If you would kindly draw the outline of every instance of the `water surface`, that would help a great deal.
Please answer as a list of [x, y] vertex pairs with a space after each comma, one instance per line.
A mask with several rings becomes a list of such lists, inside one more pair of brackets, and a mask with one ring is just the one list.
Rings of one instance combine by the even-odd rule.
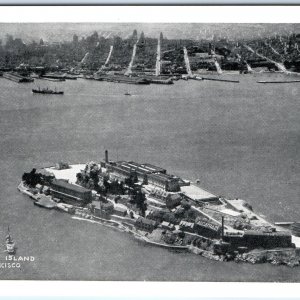
[[[239, 264], [212, 261], [192, 254], [177, 253], [143, 244], [130, 236], [111, 229], [85, 222], [71, 219], [69, 215], [36, 207], [27, 197], [19, 193], [16, 188], [24, 171], [30, 171], [33, 166], [49, 166], [61, 160], [71, 163], [97, 161], [104, 159], [104, 150], [108, 148], [110, 158], [152, 163], [166, 168], [170, 173], [193, 180], [200, 179], [201, 186], [218, 195], [245, 199], [270, 221], [289, 221], [300, 220], [299, 201], [299, 148], [300, 144], [299, 99], [299, 84], [264, 85], [256, 83], [257, 80], [268, 80], [268, 75], [235, 75], [241, 80], [240, 84], [205, 81], [178, 81], [172, 86], [158, 85], [142, 86], [80, 80], [58, 83], [42, 81], [26, 84], [20, 84], [0, 78], [0, 163], [2, 174], [0, 184], [0, 239], [4, 239], [8, 224], [18, 245], [18, 255], [31, 255], [35, 257], [35, 263], [23, 263], [21, 269], [0, 269], [0, 279], [140, 280], [241, 281], [300, 281], [300, 268], [293, 269], [283, 266]], [[31, 94], [31, 88], [37, 86], [63, 89], [66, 95], [58, 96]], [[0, 260], [4, 263], [4, 254], [0, 254]], [[127, 91], [133, 96], [124, 96]], [[274, 79], [283, 75], [272, 75]]]

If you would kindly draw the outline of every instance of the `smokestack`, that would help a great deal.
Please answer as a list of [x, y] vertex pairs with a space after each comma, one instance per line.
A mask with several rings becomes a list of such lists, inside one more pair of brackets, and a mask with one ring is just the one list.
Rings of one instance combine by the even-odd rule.
[[224, 216], [222, 216], [222, 227], [221, 231], [222, 229], [221, 233], [222, 241], [224, 238]]
[[108, 159], [108, 152], [109, 151], [105, 150], [105, 162], [108, 163], [109, 162]]

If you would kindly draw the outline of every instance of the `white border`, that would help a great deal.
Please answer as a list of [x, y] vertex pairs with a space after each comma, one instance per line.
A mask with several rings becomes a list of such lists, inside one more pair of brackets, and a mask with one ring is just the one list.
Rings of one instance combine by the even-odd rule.
[[193, 23], [191, 22], [200, 23], [274, 23], [299, 23], [300, 19], [300, 6], [203, 6], [139, 6], [43, 6], [19, 6], [13, 7], [8, 6], [0, 8], [0, 23], [3, 22], [142, 22]]
[[[163, 7], [140, 7], [126, 7], [122, 6], [108, 7], [76, 7], [72, 6], [64, 7], [40, 7], [32, 6], [28, 7], [0, 7], [0, 22], [129, 22], [133, 22], [204, 23], [279, 23], [299, 23], [300, 17], [300, 6], [289, 7], [285, 6], [236, 7], [232, 6], [225, 7], [221, 6], [205, 7]], [[92, 297], [130, 299], [159, 299], [163, 298], [174, 299], [189, 299], [217, 297], [221, 299], [228, 298], [275, 298], [280, 299], [299, 298], [300, 284], [256, 283], [186, 283], [178, 282], [174, 283], [132, 282], [86, 282], [12, 281], [0, 281], [0, 297], [36, 297], [40, 296], [55, 297]]]
[[290, 299], [299, 299], [299, 284], [285, 283], [228, 283], [224, 282], [220, 283], [172, 282], [114, 282], [64, 281], [8, 281], [4, 282], [0, 282], [0, 296], [5, 297], [38, 297], [42, 295], [48, 297], [75, 297], [81, 300], [96, 297], [102, 299], [117, 299], [136, 300], [145, 299], [149, 300], [156, 299], [184, 300], [191, 299], [198, 299], [202, 298], [207, 299], [217, 298], [219, 299], [230, 300], [234, 298], [250, 300], [252, 298], [285, 300]]

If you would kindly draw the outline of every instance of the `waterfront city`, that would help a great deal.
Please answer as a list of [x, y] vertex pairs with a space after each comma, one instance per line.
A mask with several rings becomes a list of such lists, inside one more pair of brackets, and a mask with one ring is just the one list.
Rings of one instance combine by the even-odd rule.
[[[253, 37], [234, 39], [209, 32], [201, 39], [170, 39], [161, 32], [156, 38], [134, 30], [125, 37], [95, 32], [85, 37], [73, 35], [71, 40], [54, 44], [41, 39], [34, 43], [24, 43], [20, 38], [9, 36], [1, 48], [1, 85], [7, 86], [1, 98], [2, 127], [4, 140], [3, 163], [10, 172], [2, 184], [5, 195], [3, 227], [8, 226], [16, 244], [15, 258], [28, 259], [33, 256], [32, 264], [27, 261], [21, 263], [30, 278], [50, 278], [49, 267], [37, 271], [46, 252], [44, 246], [37, 246], [46, 232], [52, 245], [50, 262], [59, 278], [86, 279], [117, 279], [115, 260], [108, 254], [112, 246], [117, 263], [123, 265], [126, 255], [117, 241], [133, 249], [136, 257], [147, 251], [150, 256], [143, 267], [150, 266], [155, 254], [173, 270], [171, 260], [196, 260], [212, 269], [224, 268], [223, 276], [230, 269], [242, 272], [249, 282], [257, 279], [255, 274], [262, 266], [277, 275], [280, 271], [290, 281], [297, 277], [285, 275], [299, 265], [299, 224], [297, 175], [299, 171], [294, 163], [297, 159], [297, 121], [299, 81], [298, 32], [266, 34], [264, 38]], [[104, 263], [104, 269], [75, 276], [58, 269], [57, 263], [62, 256], [63, 265], [90, 252], [92, 257], [83, 261], [93, 270], [93, 262]], [[196, 268], [191, 275], [178, 280], [206, 280], [195, 276]], [[27, 229], [28, 237], [22, 236], [22, 227], [17, 224], [19, 218]], [[160, 278], [154, 270], [145, 275], [146, 279]], [[132, 279], [143, 278], [143, 271], [138, 268]], [[8, 278], [19, 278], [12, 270], [8, 270]], [[92, 248], [92, 252], [84, 247], [84, 238]], [[34, 241], [33, 249], [26, 243], [26, 239]], [[249, 263], [254, 265], [252, 271], [248, 274]], [[175, 279], [167, 270], [166, 278]], [[262, 281], [273, 280], [262, 275]], [[40, 275], [33, 276], [33, 269]], [[42, 217], [47, 223], [42, 226]]]

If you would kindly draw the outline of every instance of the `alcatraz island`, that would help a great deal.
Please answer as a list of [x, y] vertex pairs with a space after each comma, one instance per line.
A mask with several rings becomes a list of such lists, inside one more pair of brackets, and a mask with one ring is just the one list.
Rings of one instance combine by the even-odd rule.
[[150, 244], [179, 251], [188, 251], [214, 260], [259, 263], [269, 262], [273, 264], [282, 264], [290, 266], [298, 266], [300, 261], [300, 238], [299, 223], [292, 223], [290, 227], [286, 228], [272, 224], [254, 212], [250, 204], [240, 199], [228, 199], [216, 196], [194, 184], [177, 176], [169, 174], [164, 168], [147, 163], [138, 163], [131, 161], [111, 161], [108, 157], [108, 151], [105, 151], [105, 161], [70, 165], [62, 162], [50, 167], [39, 169], [34, 169], [29, 173], [24, 173], [17, 189], [33, 199], [35, 205], [49, 209], [54, 209], [70, 214], [73, 219], [82, 220], [114, 228], [132, 234], [135, 238]]

